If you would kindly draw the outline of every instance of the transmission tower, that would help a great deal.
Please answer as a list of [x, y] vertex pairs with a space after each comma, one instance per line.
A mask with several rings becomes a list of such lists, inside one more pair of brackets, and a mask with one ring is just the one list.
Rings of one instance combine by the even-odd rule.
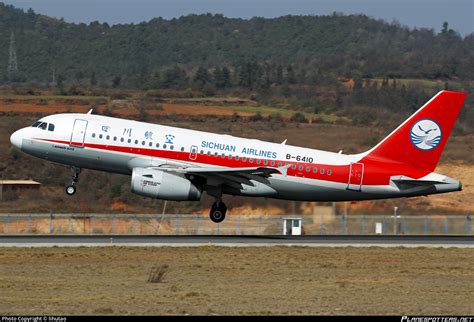
[[11, 35], [9, 51], [9, 58], [7, 71], [10, 79], [15, 77], [14, 76], [17, 74], [18, 70], [17, 58], [15, 45], [14, 34], [12, 30]]

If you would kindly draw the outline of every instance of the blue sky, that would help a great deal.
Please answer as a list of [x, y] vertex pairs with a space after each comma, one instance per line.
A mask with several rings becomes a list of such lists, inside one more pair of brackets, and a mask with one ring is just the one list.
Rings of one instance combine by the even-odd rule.
[[240, 0], [236, 1], [230, 0], [3, 0], [3, 2], [25, 9], [33, 8], [35, 12], [64, 19], [69, 22], [83, 22], [88, 23], [96, 20], [110, 24], [148, 21], [155, 17], [171, 18], [189, 14], [214, 13], [221, 13], [228, 17], [250, 18], [254, 16], [265, 17], [274, 17], [291, 14], [296, 15], [315, 15], [330, 14], [335, 11], [348, 14], [355, 13], [362, 13], [377, 19], [383, 19], [389, 22], [396, 20], [402, 24], [410, 27], [429, 28], [439, 31], [444, 21], [448, 21], [450, 27], [463, 35], [474, 32], [474, 0]]

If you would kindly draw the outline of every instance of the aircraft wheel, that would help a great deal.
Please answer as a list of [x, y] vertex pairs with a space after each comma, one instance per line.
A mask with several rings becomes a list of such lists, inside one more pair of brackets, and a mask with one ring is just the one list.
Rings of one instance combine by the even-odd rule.
[[68, 195], [71, 196], [75, 194], [76, 192], [76, 187], [74, 185], [70, 185], [68, 186], [67, 186], [65, 190]]
[[225, 218], [225, 216], [227, 209], [226, 205], [224, 203], [220, 202], [219, 204], [215, 203], [214, 203], [212, 207], [211, 206], [210, 218], [214, 223], [218, 223], [222, 222]]

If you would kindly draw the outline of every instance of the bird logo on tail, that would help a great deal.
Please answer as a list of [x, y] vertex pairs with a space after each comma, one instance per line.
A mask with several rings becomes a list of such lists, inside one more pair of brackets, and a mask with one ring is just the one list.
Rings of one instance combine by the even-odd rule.
[[433, 149], [437, 147], [441, 141], [442, 135], [441, 127], [434, 121], [430, 119], [423, 119], [416, 122], [412, 127], [410, 133], [410, 138], [413, 144], [419, 149], [427, 151]]

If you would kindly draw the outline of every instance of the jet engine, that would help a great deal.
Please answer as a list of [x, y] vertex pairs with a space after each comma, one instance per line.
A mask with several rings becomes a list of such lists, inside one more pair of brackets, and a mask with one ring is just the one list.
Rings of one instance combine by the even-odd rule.
[[142, 168], [134, 168], [132, 173], [131, 186], [131, 191], [139, 195], [160, 199], [180, 201], [195, 201], [200, 200], [201, 194], [201, 190], [197, 188], [194, 184], [183, 175], [171, 173], [162, 170]]

